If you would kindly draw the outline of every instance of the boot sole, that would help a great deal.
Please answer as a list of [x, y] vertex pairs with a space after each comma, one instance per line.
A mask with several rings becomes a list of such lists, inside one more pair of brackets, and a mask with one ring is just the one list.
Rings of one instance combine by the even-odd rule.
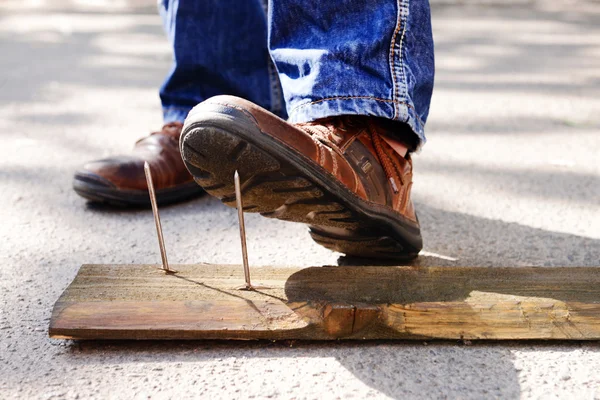
[[262, 133], [252, 117], [240, 110], [221, 105], [212, 109], [210, 104], [202, 104], [191, 111], [187, 119], [181, 136], [180, 145], [183, 161], [197, 183], [206, 191], [231, 207], [236, 207], [233, 176], [236, 169], [240, 175], [244, 211], [259, 213], [266, 217], [309, 224], [311, 237], [318, 243], [331, 250], [354, 256], [405, 260], [415, 258], [423, 245], [419, 229], [405, 220], [402, 216], [386, 207], [362, 200], [311, 160], [285, 146], [269, 135]]
[[[100, 203], [122, 208], [131, 207], [150, 207], [151, 204], [148, 190], [122, 190], [96, 185], [81, 178], [76, 175], [73, 181], [73, 188], [76, 193], [82, 197], [94, 203]], [[165, 205], [183, 201], [200, 195], [205, 192], [194, 182], [190, 182], [185, 184], [163, 189], [156, 190], [156, 196], [158, 205]]]

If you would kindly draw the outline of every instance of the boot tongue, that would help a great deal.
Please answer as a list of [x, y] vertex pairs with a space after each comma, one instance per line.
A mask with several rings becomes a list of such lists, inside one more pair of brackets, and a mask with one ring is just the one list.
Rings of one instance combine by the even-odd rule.
[[[382, 129], [376, 129], [379, 135], [400, 157], [405, 158], [408, 152], [408, 146], [404, 142], [399, 140], [393, 135], [386, 133], [386, 127], [382, 124], [380, 119], [377, 119], [375, 126]], [[362, 129], [365, 125], [366, 120], [365, 117], [358, 117], [350, 116], [343, 120], [348, 126]]]
[[154, 132], [153, 134], [164, 134], [170, 136], [178, 141], [183, 127], [183, 124], [179, 122], [171, 122], [166, 124], [162, 127], [162, 130], [158, 132]]
[[400, 141], [396, 139], [385, 134], [380, 134], [381, 138], [400, 156], [404, 158], [406, 155], [408, 151], [408, 149], [406, 145]]
[[135, 147], [146, 146], [159, 146], [160, 139], [154, 135], [161, 135], [165, 136], [169, 138], [173, 141], [178, 142], [180, 137], [183, 126], [183, 124], [179, 122], [170, 122], [172, 123], [165, 124], [160, 131], [153, 132], [149, 135], [139, 139], [135, 142]]

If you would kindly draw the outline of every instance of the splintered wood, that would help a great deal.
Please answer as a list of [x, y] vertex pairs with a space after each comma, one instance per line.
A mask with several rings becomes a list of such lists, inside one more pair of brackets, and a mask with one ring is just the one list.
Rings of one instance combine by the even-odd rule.
[[417, 267], [318, 267], [302, 269], [270, 268], [253, 268], [253, 280], [266, 288], [249, 291], [236, 290], [246, 282], [241, 266], [200, 264], [174, 266], [178, 273], [166, 275], [152, 265], [84, 265], [54, 307], [49, 332], [52, 338], [77, 339], [305, 339], [313, 340], [344, 339], [561, 339], [600, 340], [600, 268], [498, 268], [452, 267], [429, 268]]

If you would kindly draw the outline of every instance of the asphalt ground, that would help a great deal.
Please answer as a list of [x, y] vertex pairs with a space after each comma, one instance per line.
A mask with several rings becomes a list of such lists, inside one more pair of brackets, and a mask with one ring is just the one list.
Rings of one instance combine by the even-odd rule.
[[[596, 342], [504, 342], [488, 343], [428, 342], [310, 343], [304, 342], [260, 343], [199, 342], [99, 343], [50, 340], [46, 332], [53, 304], [83, 263], [158, 263], [160, 259], [150, 210], [116, 210], [88, 205], [71, 190], [72, 173], [83, 161], [129, 151], [135, 140], [162, 125], [157, 88], [169, 67], [170, 53], [154, 9], [139, 1], [132, 8], [124, 2], [81, 2], [6, 1], [0, 7], [0, 291], [0, 398], [297, 398], [464, 398], [559, 398], [600, 399], [600, 345]], [[437, 80], [427, 132], [430, 141], [415, 159], [414, 197], [423, 229], [425, 252], [413, 265], [527, 266], [600, 266], [600, 11], [597, 3], [546, 2], [510, 7], [435, 7], [433, 20], [437, 55]], [[206, 197], [160, 210], [171, 263], [237, 263], [241, 261], [235, 210]], [[348, 262], [311, 241], [306, 227], [250, 215], [246, 219], [250, 265], [310, 266]]]

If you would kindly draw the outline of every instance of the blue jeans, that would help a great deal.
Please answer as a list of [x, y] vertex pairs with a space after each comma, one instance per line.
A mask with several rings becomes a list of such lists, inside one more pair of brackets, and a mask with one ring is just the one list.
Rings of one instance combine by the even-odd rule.
[[420, 145], [425, 142], [424, 125], [428, 115], [434, 77], [434, 53], [428, 0], [337, 0], [333, 1], [271, 0], [267, 11], [266, 0], [159, 0], [159, 7], [166, 31], [174, 49], [174, 64], [160, 92], [165, 122], [183, 121], [193, 106], [214, 95], [229, 94], [245, 98], [293, 122], [306, 122], [325, 117], [350, 114], [375, 116], [406, 123], [418, 137]]

